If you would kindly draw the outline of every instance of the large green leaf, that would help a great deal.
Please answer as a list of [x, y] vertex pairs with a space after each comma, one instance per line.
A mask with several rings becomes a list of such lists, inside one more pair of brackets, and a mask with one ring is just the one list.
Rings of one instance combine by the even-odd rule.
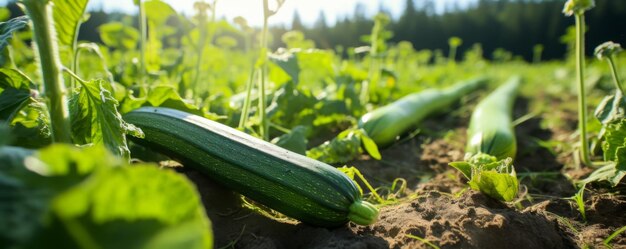
[[146, 17], [148, 22], [158, 27], [165, 24], [169, 17], [177, 14], [175, 10], [168, 4], [160, 0], [151, 0], [143, 2], [146, 13]]
[[269, 59], [276, 64], [288, 74], [296, 85], [298, 84], [299, 80], [300, 68], [298, 62], [298, 57], [293, 53], [286, 51], [279, 53], [274, 53], [269, 55]]
[[170, 170], [161, 170], [153, 165], [130, 165], [108, 153], [102, 146], [82, 148], [58, 144], [37, 152], [11, 147], [0, 147], [0, 158], [4, 163], [0, 165], [0, 185], [5, 191], [0, 192], [3, 202], [0, 202], [0, 244], [9, 248], [188, 248], [212, 248], [212, 236], [210, 224], [201, 205], [198, 193], [187, 179]]
[[54, 19], [57, 37], [60, 47], [72, 49], [77, 38], [80, 25], [83, 19], [88, 0], [52, 0], [53, 4], [53, 19]]
[[105, 87], [107, 83], [101, 79], [82, 83], [79, 92], [74, 94], [70, 99], [70, 114], [72, 125], [73, 138], [76, 143], [85, 144], [91, 143], [98, 144], [103, 144], [115, 154], [129, 159], [129, 152], [126, 139], [126, 134], [130, 134], [134, 136], [141, 136], [143, 135], [139, 129], [134, 126], [123, 121], [120, 114], [117, 109], [118, 103], [113, 97], [110, 90]]

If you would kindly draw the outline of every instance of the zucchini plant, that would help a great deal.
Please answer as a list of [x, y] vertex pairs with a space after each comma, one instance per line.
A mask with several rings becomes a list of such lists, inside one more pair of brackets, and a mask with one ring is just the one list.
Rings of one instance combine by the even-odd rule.
[[[22, 63], [19, 69], [12, 60], [5, 63], [14, 67], [0, 69], [0, 102], [12, 101], [10, 106], [1, 105], [3, 121], [10, 125], [10, 131], [0, 128], [0, 194], [2, 201], [0, 220], [0, 244], [8, 248], [166, 248], [212, 248], [212, 231], [196, 190], [186, 178], [173, 172], [139, 164], [130, 166], [126, 134], [142, 135], [140, 130], [122, 120], [117, 108], [119, 103], [113, 96], [112, 83], [102, 79], [83, 80], [61, 63], [57, 41], [76, 50], [75, 39], [86, 1], [21, 0], [28, 15], [0, 25], [0, 36], [5, 41], [12, 38], [10, 33], [24, 26], [29, 20], [32, 24], [36, 51], [35, 65]], [[24, 136], [25, 130], [15, 123], [31, 123], [28, 129], [50, 130], [52, 141], [41, 140], [29, 147], [45, 148], [38, 150], [9, 146], [22, 142], [5, 134]], [[40, 76], [33, 81], [21, 70], [29, 67], [39, 69]], [[67, 86], [62, 75], [63, 71], [80, 84]], [[43, 84], [44, 94], [40, 97], [37, 86]], [[120, 234], [129, 238], [118, 241]], [[56, 32], [56, 27], [62, 28], [62, 32]], [[63, 20], [55, 22], [59, 15]], [[77, 60], [67, 62], [76, 65]], [[81, 144], [81, 148], [69, 144]]]
[[611, 42], [607, 42], [602, 44], [595, 49], [595, 53], [598, 59], [607, 61], [609, 66], [616, 90], [614, 95], [609, 95], [604, 98], [596, 109], [595, 116], [602, 123], [602, 127], [598, 136], [597, 144], [599, 144], [603, 152], [604, 162], [602, 166], [597, 169], [588, 177], [579, 183], [584, 184], [596, 181], [608, 181], [613, 187], [617, 186], [626, 175], [626, 101], [624, 94], [626, 89], [620, 80], [614, 56], [623, 50], [619, 44]]
[[449, 163], [450, 165], [463, 173], [472, 189], [478, 190], [493, 198], [503, 201], [512, 201], [517, 195], [519, 185], [512, 162], [515, 156], [517, 145], [511, 117], [513, 106], [521, 80], [520, 76], [514, 76], [479, 103], [473, 112], [468, 130], [468, 138], [465, 161]]

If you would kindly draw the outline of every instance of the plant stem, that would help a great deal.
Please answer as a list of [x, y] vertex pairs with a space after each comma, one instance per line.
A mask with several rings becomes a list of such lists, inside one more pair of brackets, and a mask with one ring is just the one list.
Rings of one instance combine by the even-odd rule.
[[450, 46], [449, 57], [449, 59], [448, 59], [450, 63], [455, 63], [456, 52], [457, 50], [457, 46]]
[[138, 13], [139, 18], [140, 40], [140, 55], [139, 80], [141, 85], [145, 85], [145, 77], [147, 73], [146, 56], [147, 31], [147, 26], [145, 10], [144, 5], [142, 0], [139, 0], [139, 15]]
[[[209, 21], [204, 13], [200, 13], [201, 18], [199, 20], [199, 25], [198, 25], [200, 36], [198, 43], [197, 50], [197, 57], [195, 69], [195, 74], [191, 86], [194, 90], [198, 84], [202, 70], [201, 68], [202, 61], [204, 50], [208, 40], [209, 44], [212, 40], [214, 32], [214, 27], [208, 27]], [[216, 6], [217, 0], [215, 0], [211, 5], [211, 18], [210, 22], [212, 26], [215, 26]], [[211, 28], [210, 32], [207, 28]]]
[[23, 0], [24, 5], [33, 25], [34, 41], [38, 51], [45, 96], [47, 98], [50, 121], [52, 141], [63, 143], [71, 143], [71, 131], [68, 110], [66, 103], [66, 91], [63, 78], [61, 72], [61, 62], [59, 58], [59, 51], [56, 41], [52, 11], [52, 6], [49, 1], [29, 0]]
[[370, 57], [369, 76], [367, 81], [363, 81], [362, 86], [360, 100], [363, 106], [364, 105], [369, 102], [369, 96], [370, 92], [377, 86], [380, 75], [379, 74], [378, 63], [379, 65], [378, 57], [379, 43], [378, 45], [379, 37], [379, 33], [381, 32], [382, 26], [379, 22], [375, 22], [371, 35], [370, 53]]
[[575, 13], [576, 29], [576, 66], [578, 86], [579, 121], [580, 141], [581, 150], [580, 150], [582, 162], [583, 164], [588, 166], [592, 164], [590, 159], [589, 150], [589, 144], [587, 138], [587, 120], [586, 99], [584, 78], [585, 60], [585, 49], [584, 45], [585, 25], [584, 13]]
[[257, 68], [255, 67], [254, 66], [250, 74], [246, 87], [246, 96], [244, 100], [244, 103], [238, 127], [239, 129], [243, 129], [244, 128], [248, 118], [249, 113], [249, 109], [251, 101], [251, 91], [253, 87], [253, 83], [255, 78], [256, 78]]
[[260, 59], [262, 62], [260, 74], [259, 89], [259, 114], [261, 125], [260, 134], [264, 140], [269, 140], [269, 125], [268, 121], [266, 117], [265, 96], [265, 86], [267, 74], [268, 67], [267, 66], [267, 51], [268, 21], [271, 14], [269, 7], [268, 0], [263, 0], [264, 14], [263, 28], [262, 33], [261, 42]]
[[612, 56], [609, 56], [608, 58], [608, 62], [610, 66], [614, 82], [616, 86], [617, 91], [621, 92], [622, 97], [625, 93], [626, 95], [626, 88], [621, 82], [616, 68], [614, 60]]

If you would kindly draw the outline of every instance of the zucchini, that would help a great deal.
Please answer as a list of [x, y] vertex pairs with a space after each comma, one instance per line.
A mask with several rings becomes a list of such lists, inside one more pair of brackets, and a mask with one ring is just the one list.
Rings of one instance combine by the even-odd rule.
[[372, 111], [362, 116], [358, 123], [358, 127], [364, 129], [369, 137], [380, 147], [387, 146], [396, 140], [396, 138], [406, 132], [419, 123], [426, 117], [437, 111], [447, 108], [463, 96], [476, 89], [486, 82], [486, 78], [478, 78], [459, 83], [449, 88], [441, 90], [437, 89], [429, 89], [408, 95], [392, 103]]
[[483, 153], [493, 156], [500, 160], [508, 157], [514, 158], [517, 150], [516, 139], [512, 122], [512, 111], [518, 88], [521, 82], [521, 77], [515, 76], [499, 87], [479, 103], [472, 114], [468, 131], [468, 140], [466, 152], [474, 154]]
[[373, 223], [377, 220], [378, 210], [374, 205], [362, 200], [362, 194], [354, 181], [337, 169], [329, 165], [284, 149], [219, 123], [191, 114], [167, 108], [143, 107], [125, 114], [124, 118], [127, 122], [141, 128], [145, 134], [145, 139], [131, 138], [136, 142], [158, 150], [173, 157], [185, 165], [201, 171], [217, 182], [259, 203], [305, 223], [325, 227], [337, 227], [349, 221], [365, 226]]

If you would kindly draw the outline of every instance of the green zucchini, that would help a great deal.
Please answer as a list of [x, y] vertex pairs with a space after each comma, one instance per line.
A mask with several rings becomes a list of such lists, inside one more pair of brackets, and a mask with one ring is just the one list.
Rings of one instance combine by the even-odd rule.
[[468, 131], [468, 141], [466, 151], [473, 154], [482, 153], [488, 154], [499, 159], [514, 158], [517, 150], [516, 139], [512, 122], [512, 112], [513, 106], [521, 80], [520, 76], [515, 76], [499, 87], [479, 103], [472, 114]]
[[378, 210], [374, 205], [362, 200], [362, 194], [354, 182], [339, 170], [329, 165], [284, 149], [219, 123], [195, 115], [172, 109], [165, 108], [143, 107], [126, 114], [124, 118], [127, 122], [141, 128], [145, 134], [145, 139], [131, 138], [136, 142], [161, 151], [180, 161], [185, 165], [197, 169], [216, 181], [237, 192], [286, 215], [312, 225], [327, 227], [335, 227], [350, 221], [362, 225], [369, 225], [377, 220]]
[[418, 124], [426, 117], [436, 112], [448, 107], [465, 95], [481, 86], [486, 82], [486, 78], [478, 78], [459, 83], [449, 88], [441, 90], [437, 89], [429, 89], [408, 95], [392, 103], [372, 111], [362, 116], [358, 123], [358, 127], [364, 129], [369, 137], [372, 138], [377, 145], [383, 147], [393, 143], [397, 137], [408, 131], [413, 127]]

